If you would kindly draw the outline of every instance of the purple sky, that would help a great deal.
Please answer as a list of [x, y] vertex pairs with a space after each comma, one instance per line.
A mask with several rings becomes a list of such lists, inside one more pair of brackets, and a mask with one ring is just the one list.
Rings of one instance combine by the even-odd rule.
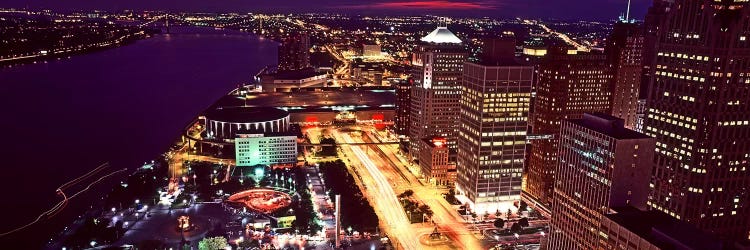
[[[334, 12], [372, 14], [433, 14], [462, 16], [521, 17], [542, 17], [570, 19], [604, 20], [617, 18], [620, 13], [625, 11], [627, 0], [411, 0], [256, 0], [3, 0], [0, 7], [23, 7], [28, 6], [35, 9], [48, 8], [56, 10], [95, 9], [117, 10], [130, 9], [204, 11], [230, 11], [245, 12], [254, 11], [277, 12]], [[631, 16], [641, 20], [652, 0], [632, 0], [632, 9]]]

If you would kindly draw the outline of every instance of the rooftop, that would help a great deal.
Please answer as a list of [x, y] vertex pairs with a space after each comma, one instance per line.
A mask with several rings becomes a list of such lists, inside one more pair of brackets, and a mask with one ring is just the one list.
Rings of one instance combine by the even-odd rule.
[[288, 112], [281, 109], [269, 107], [251, 107], [237, 106], [235, 107], [217, 107], [209, 109], [205, 115], [207, 119], [211, 120], [234, 123], [250, 123], [271, 121], [281, 119], [290, 115]]
[[329, 88], [319, 89], [312, 91], [303, 90], [292, 92], [257, 92], [249, 93], [245, 96], [227, 95], [215, 103], [215, 107], [227, 107], [248, 105], [254, 107], [275, 107], [286, 110], [293, 113], [302, 111], [305, 112], [339, 110], [358, 110], [381, 109], [395, 109], [395, 90], [383, 88], [361, 88]]
[[317, 72], [312, 69], [302, 69], [300, 70], [284, 71], [280, 71], [270, 75], [273, 76], [275, 80], [299, 80], [317, 76], [324, 75], [327, 73]]
[[462, 41], [453, 33], [444, 26], [438, 27], [426, 36], [420, 39], [424, 42], [437, 43], [461, 43]]
[[624, 127], [624, 122], [622, 119], [603, 113], [585, 113], [582, 119], [569, 119], [568, 121], [572, 123], [598, 132], [618, 139], [639, 139], [652, 138], [647, 135], [628, 129]]
[[677, 220], [662, 212], [654, 210], [648, 211], [642, 211], [630, 206], [612, 208], [615, 212], [604, 216], [642, 238], [663, 249], [675, 249], [675, 245], [684, 245], [694, 247], [691, 249], [721, 249], [721, 241], [715, 237], [703, 232], [696, 228], [683, 222]]

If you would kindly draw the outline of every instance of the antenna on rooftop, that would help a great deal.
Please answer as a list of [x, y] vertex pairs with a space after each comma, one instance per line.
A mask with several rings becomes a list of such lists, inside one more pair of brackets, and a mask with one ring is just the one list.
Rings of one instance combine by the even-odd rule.
[[626, 12], [625, 21], [628, 22], [629, 22], [630, 18], [629, 17], [630, 12], [631, 0], [628, 0], [628, 3]]

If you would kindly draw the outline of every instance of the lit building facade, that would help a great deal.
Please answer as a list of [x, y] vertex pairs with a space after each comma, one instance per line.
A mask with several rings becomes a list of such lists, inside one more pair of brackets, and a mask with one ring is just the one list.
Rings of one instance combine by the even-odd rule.
[[297, 70], [311, 67], [310, 62], [310, 38], [308, 34], [302, 33], [291, 33], [283, 36], [280, 40], [281, 43], [278, 48], [278, 70], [280, 71]]
[[425, 177], [434, 185], [449, 186], [454, 185], [456, 178], [456, 164], [449, 162], [449, 150], [447, 147], [447, 140], [444, 138], [434, 138], [432, 139], [422, 139], [420, 146], [420, 161], [419, 163], [420, 169]]
[[565, 119], [572, 119], [579, 118], [586, 112], [592, 113], [596, 112], [607, 113], [610, 108], [610, 89], [611, 76], [606, 56], [602, 54], [576, 53], [572, 51], [563, 49], [562, 51], [552, 51], [542, 61], [539, 66], [539, 79], [537, 83], [533, 119], [533, 134], [550, 138], [533, 140], [530, 154], [524, 193], [530, 198], [547, 206], [551, 204], [553, 192], [554, 170], [557, 165], [558, 135], [561, 123]]
[[290, 114], [286, 111], [281, 109], [268, 107], [253, 107], [240, 106], [236, 107], [223, 107], [211, 109], [205, 113], [206, 136], [210, 139], [230, 141], [235, 138], [238, 133], [249, 131], [260, 133], [272, 133], [287, 132], [290, 124]]
[[750, 3], [743, 0], [711, 1], [706, 0], [685, 0], [676, 2], [665, 15], [658, 31], [655, 60], [652, 66], [653, 78], [643, 132], [656, 138], [655, 172], [652, 181], [651, 207], [717, 235], [736, 240], [750, 238], [750, 232], [750, 150]]
[[408, 136], [409, 132], [410, 121], [411, 101], [411, 87], [414, 82], [411, 78], [407, 80], [398, 80], [392, 83], [395, 87], [396, 102], [395, 104], [396, 112], [394, 126], [396, 134], [400, 136]]
[[586, 114], [580, 119], [569, 119], [562, 122], [559, 140], [559, 164], [555, 173], [555, 181], [550, 236], [547, 249], [599, 249], [601, 220], [613, 207], [630, 206], [640, 209], [645, 209], [649, 193], [649, 183], [655, 144], [654, 139], [644, 134], [625, 128], [623, 120], [603, 113], [595, 114]]
[[416, 70], [413, 76], [414, 83], [411, 87], [411, 103], [409, 136], [410, 140], [410, 154], [419, 162], [419, 149], [420, 139], [437, 137], [446, 138], [450, 154], [450, 161], [455, 161], [456, 143], [456, 129], [458, 125], [460, 90], [463, 67], [467, 54], [459, 38], [445, 27], [439, 27], [423, 38], [415, 53]]
[[270, 166], [282, 164], [294, 164], [297, 160], [297, 137], [293, 135], [277, 134], [265, 134], [241, 133], [235, 138], [236, 162], [236, 166], [252, 166], [260, 164]]
[[458, 193], [473, 209], [477, 213], [504, 211], [513, 206], [513, 202], [520, 199], [523, 172], [526, 149], [526, 137], [534, 71], [533, 66], [490, 66], [467, 62], [464, 67], [461, 101], [460, 123], [458, 135], [458, 152], [457, 163], [458, 175], [456, 188]]
[[365, 58], [377, 58], [382, 57], [382, 50], [380, 45], [376, 44], [365, 44], [363, 45], [363, 49], [362, 56]]
[[647, 107], [646, 104], [647, 100], [645, 99], [639, 99], [638, 102], [636, 112], [636, 125], [634, 129], [638, 132], [643, 132], [643, 124], [645, 119]]
[[623, 119], [627, 128], [634, 129], [637, 122], [637, 110], [642, 73], [642, 58], [644, 38], [642, 28], [640, 25], [625, 20], [615, 24], [611, 35], [607, 40], [607, 44], [605, 50], [611, 66], [612, 74], [611, 92], [612, 94], [610, 114], [616, 117]]

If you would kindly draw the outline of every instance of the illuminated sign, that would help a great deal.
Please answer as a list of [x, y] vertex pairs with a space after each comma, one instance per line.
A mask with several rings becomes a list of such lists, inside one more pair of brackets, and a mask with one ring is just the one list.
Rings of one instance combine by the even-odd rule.
[[435, 147], [444, 147], [447, 143], [447, 139], [443, 138], [435, 138], [431, 140], [431, 141]]
[[277, 218], [277, 228], [288, 228], [292, 227], [292, 223], [296, 220], [296, 216], [284, 216], [286, 217], [281, 217]]

